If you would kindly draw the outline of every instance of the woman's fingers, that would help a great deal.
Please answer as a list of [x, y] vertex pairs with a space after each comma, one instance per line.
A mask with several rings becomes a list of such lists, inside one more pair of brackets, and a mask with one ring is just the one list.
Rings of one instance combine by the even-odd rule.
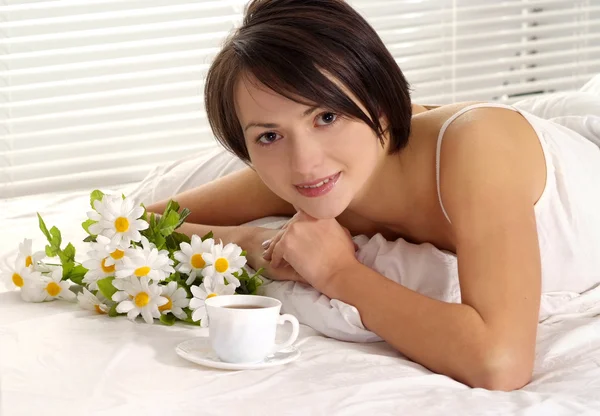
[[273, 268], [277, 268], [284, 267], [285, 263], [286, 263], [283, 257], [284, 255], [284, 251], [282, 245], [283, 244], [276, 244], [273, 248], [271, 255], [270, 263]]
[[271, 239], [262, 242], [262, 248], [264, 249], [263, 258], [270, 262], [272, 254], [274, 248], [282, 237], [289, 224], [294, 220], [294, 217], [284, 224], [276, 235]]

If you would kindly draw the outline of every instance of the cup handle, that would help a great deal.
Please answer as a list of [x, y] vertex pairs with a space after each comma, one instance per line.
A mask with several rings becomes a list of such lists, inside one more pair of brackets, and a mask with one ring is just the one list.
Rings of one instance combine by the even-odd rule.
[[279, 315], [278, 324], [281, 325], [288, 321], [292, 324], [293, 330], [292, 328], [292, 333], [286, 341], [282, 343], [275, 344], [271, 352], [272, 354], [289, 347], [295, 342], [299, 334], [299, 322], [296, 317], [290, 314]]

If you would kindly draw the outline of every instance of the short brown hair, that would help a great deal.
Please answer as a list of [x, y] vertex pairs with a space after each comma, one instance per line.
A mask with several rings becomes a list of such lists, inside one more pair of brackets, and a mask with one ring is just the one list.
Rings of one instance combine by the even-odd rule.
[[[307, 101], [301, 104], [321, 106], [348, 117], [362, 120], [376, 133], [382, 143], [387, 132], [390, 138], [390, 153], [398, 152], [407, 144], [410, 133], [412, 111], [409, 87], [402, 72], [376, 32], [359, 13], [342, 0], [253, 0], [247, 6], [243, 24], [230, 35], [209, 69], [205, 86], [205, 106], [211, 127], [218, 141], [245, 162], [250, 162], [242, 129], [235, 110], [234, 87], [241, 74], [251, 75], [262, 84], [281, 95], [298, 102], [300, 96]], [[367, 109], [367, 116], [326, 74], [340, 81]], [[387, 121], [387, 129], [379, 121], [383, 115]]]

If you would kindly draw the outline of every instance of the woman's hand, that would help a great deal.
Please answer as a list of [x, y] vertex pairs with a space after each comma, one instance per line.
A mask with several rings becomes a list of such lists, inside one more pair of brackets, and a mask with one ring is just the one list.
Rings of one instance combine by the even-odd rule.
[[300, 210], [271, 240], [264, 254], [265, 260], [270, 260], [271, 267], [278, 269], [288, 265], [307, 282], [321, 292], [326, 294], [328, 286], [332, 278], [357, 262], [355, 255], [356, 247], [348, 230], [343, 227], [334, 219], [323, 220], [314, 218]]
[[256, 270], [262, 267], [266, 271], [263, 273], [268, 279], [283, 281], [287, 280], [307, 283], [290, 265], [286, 263], [282, 264], [278, 267], [274, 267], [270, 262], [263, 257], [264, 247], [263, 242], [273, 240], [281, 230], [275, 229], [262, 228], [257, 232], [253, 232], [249, 239], [243, 244], [243, 248], [247, 253], [246, 257], [249, 266]]

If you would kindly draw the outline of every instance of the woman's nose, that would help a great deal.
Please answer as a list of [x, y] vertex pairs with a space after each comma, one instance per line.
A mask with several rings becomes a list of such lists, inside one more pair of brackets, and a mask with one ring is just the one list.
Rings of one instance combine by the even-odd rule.
[[321, 145], [313, 138], [304, 137], [294, 139], [291, 147], [290, 162], [292, 171], [306, 177], [310, 176], [311, 174], [318, 173], [318, 169], [322, 163], [323, 157], [323, 150]]

